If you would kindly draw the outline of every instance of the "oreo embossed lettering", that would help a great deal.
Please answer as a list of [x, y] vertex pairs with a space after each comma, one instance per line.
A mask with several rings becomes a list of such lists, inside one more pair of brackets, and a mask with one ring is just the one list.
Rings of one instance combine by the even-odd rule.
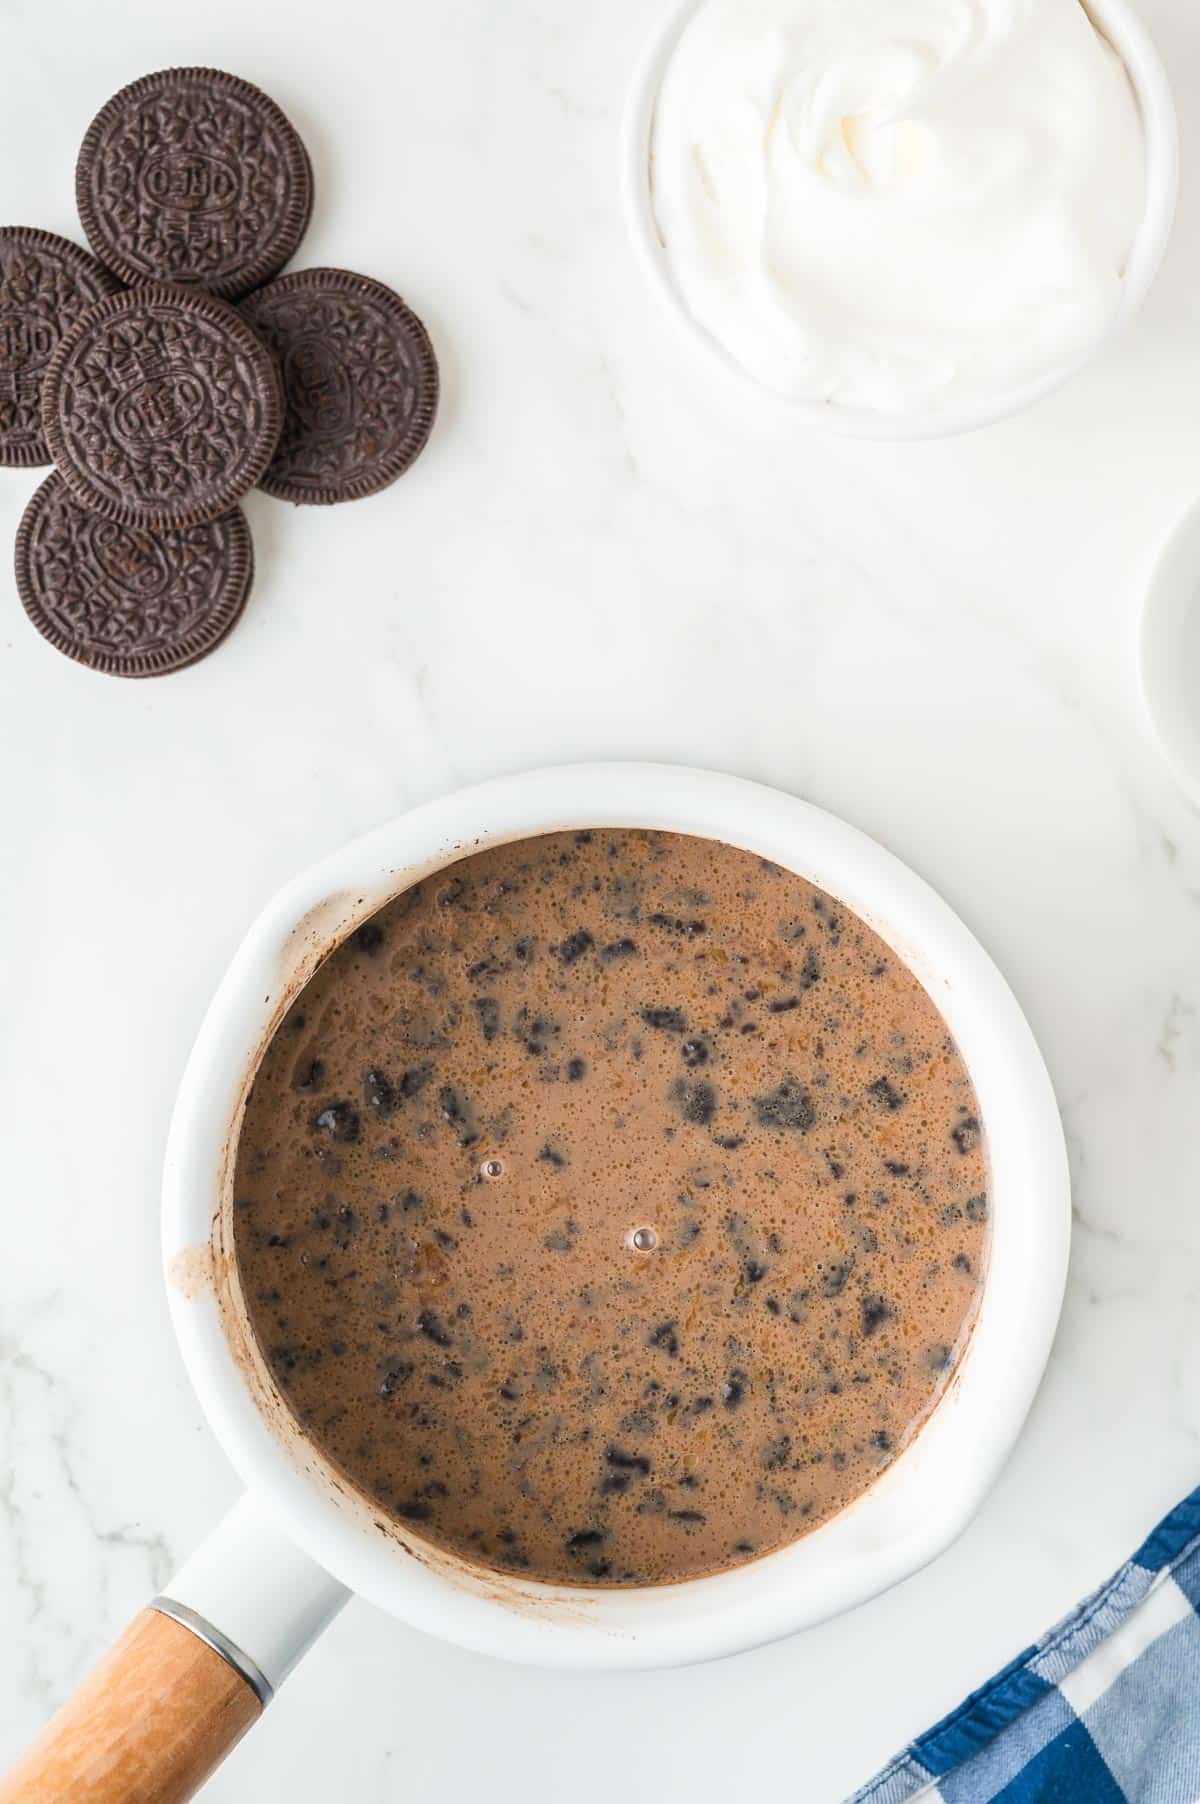
[[18, 371], [27, 374], [42, 368], [49, 359], [58, 339], [57, 329], [52, 319], [30, 315], [0, 314], [0, 370]]
[[202, 152], [170, 149], [153, 152], [140, 169], [139, 185], [143, 198], [158, 208], [179, 210], [190, 213], [228, 213], [238, 204], [241, 184], [236, 164], [222, 156]]
[[135, 596], [143, 602], [160, 594], [170, 580], [171, 570], [167, 547], [158, 539], [145, 534], [136, 534], [127, 528], [95, 516], [89, 516], [80, 533], [80, 549], [84, 563], [90, 559], [96, 570], [99, 582], [108, 584], [118, 603], [122, 596]]
[[283, 367], [285, 391], [289, 409], [293, 409], [309, 435], [318, 439], [335, 437], [346, 430], [350, 423], [353, 402], [350, 375], [335, 349], [314, 333], [299, 338], [287, 348]]
[[113, 416], [115, 432], [131, 446], [148, 445], [158, 440], [180, 436], [205, 408], [206, 390], [198, 376], [185, 371], [174, 371], [149, 378], [117, 400]]

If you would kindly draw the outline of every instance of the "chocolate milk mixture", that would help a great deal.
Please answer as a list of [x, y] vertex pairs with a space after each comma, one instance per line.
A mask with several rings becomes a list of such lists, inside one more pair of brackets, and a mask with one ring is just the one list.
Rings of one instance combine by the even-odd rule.
[[664, 834], [601, 830], [531, 839], [467, 858], [389, 903], [320, 967], [276, 1033], [252, 1087], [237, 1156], [234, 1235], [249, 1317], [272, 1374], [304, 1432], [381, 1511], [472, 1560], [556, 1581], [610, 1586], [684, 1579], [749, 1560], [803, 1534], [862, 1493], [922, 1425], [945, 1385], [976, 1314], [987, 1239], [987, 1173], [978, 1109], [965, 1068], [934, 1005], [904, 965], [844, 906], [777, 866], [710, 841]]

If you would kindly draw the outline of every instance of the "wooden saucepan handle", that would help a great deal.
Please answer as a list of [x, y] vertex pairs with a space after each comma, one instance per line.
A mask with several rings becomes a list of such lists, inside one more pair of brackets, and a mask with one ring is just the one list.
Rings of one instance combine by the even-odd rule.
[[76, 1693], [67, 1701], [14, 1769], [0, 1781], [0, 1804], [178, 1804], [190, 1799], [260, 1714], [263, 1706], [251, 1684], [196, 1634], [166, 1615], [149, 1608], [140, 1614]]
[[255, 1721], [274, 1691], [345, 1603], [349, 1591], [281, 1532], [271, 1510], [247, 1493], [169, 1581], [167, 1590], [139, 1615], [94, 1672], [60, 1710], [12, 1772], [0, 1780], [0, 1804], [178, 1804], [190, 1799]]

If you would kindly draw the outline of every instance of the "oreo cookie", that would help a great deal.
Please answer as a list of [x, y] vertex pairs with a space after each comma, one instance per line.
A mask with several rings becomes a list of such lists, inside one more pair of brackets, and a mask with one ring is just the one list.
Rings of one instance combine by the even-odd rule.
[[110, 297], [83, 315], [59, 345], [45, 373], [42, 400], [44, 432], [57, 468], [79, 504], [119, 523], [160, 531], [204, 523], [228, 511], [263, 475], [275, 451], [283, 418], [282, 390], [274, 357], [236, 311], [211, 296], [163, 285], [149, 285]]
[[46, 368], [63, 335], [85, 311], [118, 288], [115, 279], [80, 247], [54, 234], [29, 227], [0, 227], [0, 466], [34, 466], [51, 462], [41, 423], [41, 389]]
[[18, 530], [15, 579], [27, 614], [38, 631], [61, 653], [93, 669], [127, 677], [149, 677], [176, 671], [211, 652], [231, 630], [245, 606], [253, 576], [253, 553], [249, 527], [239, 508], [212, 522], [162, 534], [121, 525], [78, 506], [60, 476], [50, 475], [33, 496]]
[[300, 504], [330, 504], [371, 495], [395, 481], [409, 468], [428, 440], [437, 409], [439, 380], [437, 360], [425, 326], [399, 296], [383, 284], [340, 269], [311, 269], [284, 276], [246, 299], [238, 310], [274, 352], [282, 372], [287, 407], [278, 449], [259, 485], [269, 494]]
[[311, 164], [301, 139], [278, 105], [251, 83], [219, 70], [183, 67], [147, 75], [121, 90], [102, 108], [85, 136], [76, 167], [76, 199], [85, 234], [99, 259], [127, 284], [161, 281], [202, 288], [225, 299], [242, 296], [277, 273], [295, 253], [310, 219], [313, 191]]

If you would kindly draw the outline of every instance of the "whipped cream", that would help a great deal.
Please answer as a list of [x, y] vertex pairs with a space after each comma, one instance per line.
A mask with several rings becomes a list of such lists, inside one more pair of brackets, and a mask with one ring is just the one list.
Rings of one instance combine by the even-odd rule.
[[705, 0], [686, 25], [669, 60], [657, 101], [652, 136], [652, 205], [675, 285], [694, 318], [761, 383], [783, 394], [878, 411], [938, 411], [1003, 397], [1078, 360], [1105, 331], [1120, 306], [1124, 271], [1145, 205], [1145, 142], [1138, 106], [1125, 66], [1076, 0]]

